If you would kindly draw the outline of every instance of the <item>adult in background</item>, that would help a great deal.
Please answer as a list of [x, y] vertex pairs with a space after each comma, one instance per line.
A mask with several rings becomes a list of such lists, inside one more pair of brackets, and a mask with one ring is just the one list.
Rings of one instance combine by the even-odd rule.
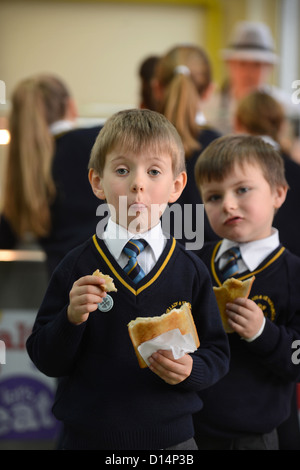
[[[227, 77], [219, 90], [214, 93], [209, 101], [205, 103], [205, 110], [207, 117], [215, 126], [218, 130], [224, 134], [232, 132], [234, 123], [234, 116], [238, 102], [250, 93], [256, 90], [264, 91], [270, 94], [283, 105], [285, 116], [292, 120], [299, 116], [299, 106], [292, 104], [291, 95], [287, 93], [283, 90], [270, 84], [270, 78], [275, 66], [279, 63], [279, 58], [275, 51], [275, 44], [270, 29], [266, 24], [258, 22], [242, 21], [236, 24], [228, 48], [221, 50], [221, 56], [225, 63], [227, 71]], [[290, 137], [291, 125], [285, 138]]]

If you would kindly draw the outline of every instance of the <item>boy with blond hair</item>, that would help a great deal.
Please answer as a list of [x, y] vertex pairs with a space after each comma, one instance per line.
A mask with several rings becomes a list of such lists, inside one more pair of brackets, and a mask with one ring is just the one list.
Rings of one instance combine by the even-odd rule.
[[[117, 113], [106, 122], [96, 141], [91, 154], [89, 178], [93, 191], [100, 200], [105, 199], [111, 209], [111, 216], [102, 235], [98, 234], [70, 253], [55, 271], [37, 317], [32, 333], [27, 343], [28, 351], [33, 361], [43, 373], [61, 378], [53, 410], [56, 417], [64, 422], [63, 448], [68, 449], [107, 449], [111, 450], [154, 449], [195, 449], [192, 414], [201, 409], [202, 402], [197, 392], [219, 380], [228, 370], [228, 342], [220, 321], [209, 274], [203, 263], [193, 254], [187, 252], [173, 239], [163, 234], [160, 223], [161, 212], [168, 202], [174, 202], [182, 192], [186, 181], [183, 146], [176, 130], [164, 116], [149, 110], [130, 110]], [[169, 350], [159, 350], [151, 355], [149, 369], [140, 369], [128, 332], [127, 324], [137, 317], [153, 317], [168, 311], [185, 302], [190, 303], [201, 345], [196, 351], [175, 360]], [[97, 269], [112, 277], [117, 291], [107, 294], [102, 290], [103, 278], [90, 275]], [[139, 254], [134, 269], [128, 267], [128, 242], [138, 247]], [[160, 209], [152, 212], [153, 205]]]
[[195, 168], [195, 175], [211, 226], [222, 240], [206, 244], [198, 254], [209, 268], [214, 285], [220, 287], [227, 277], [234, 277], [242, 281], [255, 276], [249, 298], [237, 298], [234, 302], [226, 304], [228, 323], [233, 332], [228, 334], [231, 352], [229, 373], [215, 385], [200, 393], [205, 405], [202, 411], [195, 415], [196, 440], [200, 449], [278, 449], [276, 427], [288, 418], [294, 383], [300, 378], [300, 367], [294, 350], [300, 342], [300, 259], [291, 253], [280, 244], [278, 231], [272, 227], [273, 216], [284, 202], [288, 186], [285, 179], [283, 160], [274, 148], [258, 137], [240, 135], [221, 137], [214, 142], [200, 155]]

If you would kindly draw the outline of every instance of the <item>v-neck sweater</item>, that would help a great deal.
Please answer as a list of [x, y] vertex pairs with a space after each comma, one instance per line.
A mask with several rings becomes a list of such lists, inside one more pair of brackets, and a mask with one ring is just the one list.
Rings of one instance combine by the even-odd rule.
[[[197, 392], [217, 382], [228, 370], [229, 354], [228, 340], [222, 327], [208, 271], [198, 257], [188, 252], [172, 238], [168, 239], [163, 252], [155, 266], [136, 286], [118, 264], [102, 240], [95, 236], [71, 252], [55, 270], [34, 324], [33, 332], [27, 342], [27, 349], [32, 360], [41, 371], [50, 376], [61, 377], [53, 409], [55, 416], [64, 422], [65, 434], [65, 449], [163, 449], [184, 441], [193, 436], [192, 414], [202, 409], [202, 402]], [[200, 348], [192, 354], [193, 366], [190, 376], [178, 385], [170, 385], [166, 383], [149, 369], [140, 369], [128, 332], [127, 324], [137, 317], [157, 316], [179, 306], [184, 302], [190, 302], [200, 341]], [[69, 301], [69, 293], [73, 284], [78, 278], [91, 273], [97, 269], [110, 275], [114, 280], [118, 292], [110, 292], [114, 305], [109, 312], [94, 311], [90, 314], [87, 321], [76, 326], [67, 320], [67, 308]]]

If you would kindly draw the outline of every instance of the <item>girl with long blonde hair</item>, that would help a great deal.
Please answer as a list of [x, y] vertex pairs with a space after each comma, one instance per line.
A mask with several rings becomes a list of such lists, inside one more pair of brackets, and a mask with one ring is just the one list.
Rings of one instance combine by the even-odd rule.
[[42, 74], [21, 81], [14, 90], [11, 102], [10, 125], [11, 140], [9, 145], [4, 183], [3, 203], [0, 220], [0, 249], [14, 249], [33, 236], [47, 255], [48, 270], [50, 274], [62, 258], [74, 247], [78, 245], [95, 232], [97, 223], [96, 210], [99, 204], [98, 200], [93, 194], [88, 181], [88, 163], [91, 149], [100, 130], [101, 125], [90, 128], [75, 128], [77, 113], [75, 102], [63, 81], [55, 76]]
[[155, 78], [153, 81], [153, 87], [154, 93], [159, 103], [158, 110], [168, 118], [176, 128], [182, 138], [187, 158], [194, 152], [201, 149], [201, 143], [199, 140], [200, 131], [204, 123], [204, 117], [201, 112], [201, 103], [210, 92], [212, 85], [212, 72], [209, 57], [203, 49], [195, 45], [179, 45], [171, 49], [164, 55], [160, 59], [156, 68]]
[[51, 124], [66, 117], [71, 97], [69, 91], [62, 81], [53, 76], [43, 75], [23, 80], [16, 88], [12, 97], [12, 107], [10, 117], [10, 126], [11, 140], [8, 151], [7, 167], [5, 181], [3, 212], [17, 236], [21, 238], [28, 232], [42, 238], [50, 233], [51, 226], [50, 204], [53, 202], [56, 191], [52, 175], [52, 163], [54, 152], [54, 138], [50, 131]]
[[[182, 223], [181, 232], [176, 232], [175, 227], [170, 229], [172, 235], [187, 246], [193, 245], [192, 234], [200, 230], [197, 218], [196, 205], [203, 204], [194, 178], [194, 166], [200, 153], [211, 141], [220, 136], [218, 132], [209, 126], [202, 111], [202, 105], [212, 90], [212, 72], [209, 57], [203, 49], [196, 45], [179, 45], [172, 48], [160, 58], [155, 71], [153, 82], [153, 91], [158, 106], [157, 110], [163, 114], [173, 123], [182, 139], [185, 151], [186, 161], [186, 167], [188, 178], [187, 184], [181, 196], [176, 203], [182, 206]], [[204, 214], [204, 241], [213, 240], [217, 237], [210, 227], [208, 220]], [[185, 216], [187, 205], [192, 206], [190, 217]]]

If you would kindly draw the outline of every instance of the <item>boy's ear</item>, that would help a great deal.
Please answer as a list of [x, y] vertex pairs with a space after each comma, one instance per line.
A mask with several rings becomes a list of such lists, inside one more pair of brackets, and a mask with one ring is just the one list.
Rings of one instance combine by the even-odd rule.
[[99, 175], [94, 169], [90, 169], [88, 174], [89, 180], [90, 183], [93, 191], [97, 198], [104, 200], [106, 199], [104, 191], [102, 185], [102, 179]]
[[187, 183], [187, 174], [184, 170], [176, 177], [173, 183], [173, 189], [170, 195], [168, 202], [171, 203], [175, 202], [180, 196]]
[[275, 209], [279, 209], [284, 202], [285, 201], [288, 189], [288, 187], [286, 186], [278, 186], [274, 191], [274, 207]]

